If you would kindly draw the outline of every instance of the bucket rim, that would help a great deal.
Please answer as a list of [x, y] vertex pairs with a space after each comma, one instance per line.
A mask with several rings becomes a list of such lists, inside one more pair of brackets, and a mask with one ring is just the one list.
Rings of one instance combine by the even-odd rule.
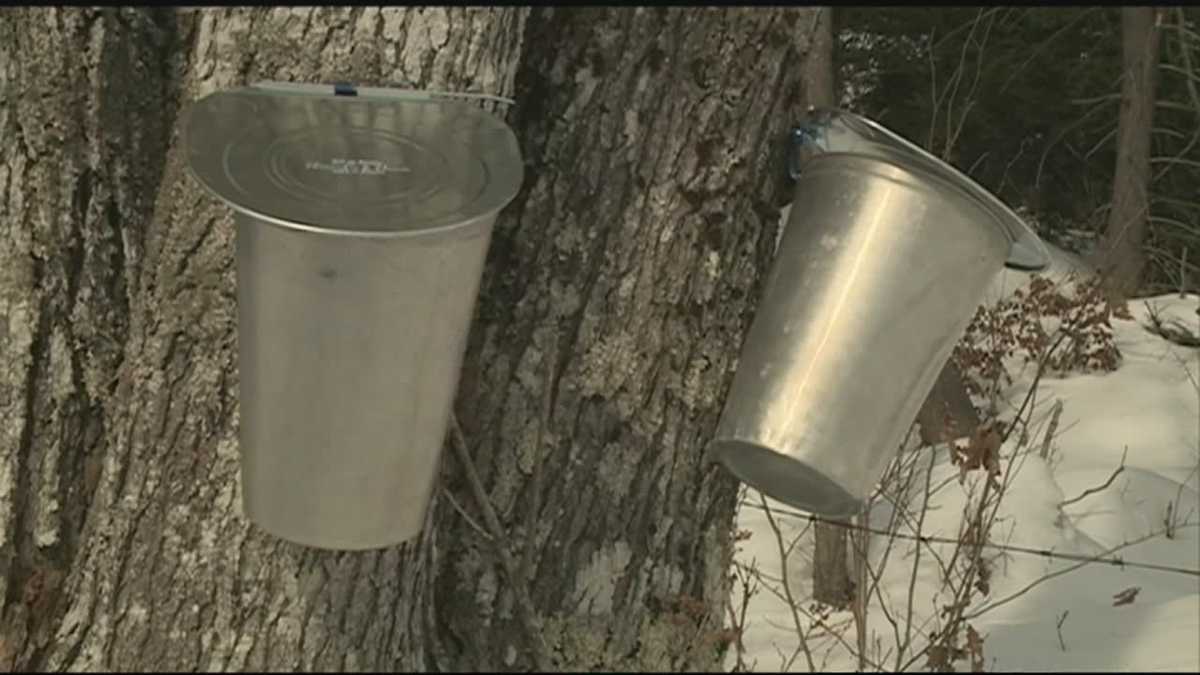
[[[1022, 271], [1035, 272], [1045, 269], [1050, 263], [1049, 251], [1040, 237], [1016, 212], [996, 196], [958, 169], [883, 125], [866, 117], [840, 108], [823, 107], [810, 109], [807, 125], [798, 134], [798, 141], [816, 150], [817, 155], [849, 154], [866, 156], [898, 165], [902, 169], [915, 169], [957, 188], [989, 214], [1010, 241], [1010, 248], [1004, 264], [1006, 268]], [[856, 138], [851, 142], [831, 140], [825, 130], [837, 124]]]
[[829, 172], [847, 175], [860, 179], [867, 174], [926, 193], [937, 199], [954, 203], [964, 219], [963, 225], [969, 227], [980, 227], [993, 235], [999, 257], [997, 264], [1002, 267], [1007, 267], [1013, 242], [1012, 236], [992, 211], [986, 208], [959, 184], [948, 180], [945, 176], [913, 163], [902, 162], [889, 157], [858, 152], [839, 152], [825, 154], [812, 158], [797, 181], [804, 181]]
[[835, 479], [801, 460], [782, 452], [758, 439], [737, 434], [721, 434], [711, 439], [706, 448], [709, 459], [720, 464], [741, 482], [778, 502], [803, 511], [827, 517], [844, 517], [853, 515], [861, 511], [863, 500], [855, 496]]
[[[516, 198], [524, 181], [524, 163], [514, 131], [503, 119], [465, 100], [469, 98], [493, 98], [505, 103], [508, 99], [483, 95], [459, 95], [452, 93], [380, 87], [351, 88], [352, 94], [345, 94], [345, 85], [260, 81], [216, 90], [190, 101], [182, 112], [180, 139], [185, 154], [184, 165], [188, 174], [222, 203], [259, 224], [328, 237], [382, 240], [472, 235], [484, 223], [494, 219]], [[297, 217], [293, 214], [275, 213], [262, 205], [238, 199], [233, 193], [229, 180], [199, 165], [194, 155], [212, 154], [213, 150], [197, 150], [193, 145], [193, 122], [205, 102], [224, 96], [263, 96], [290, 99], [321, 99], [392, 105], [432, 105], [453, 108], [456, 112], [477, 118], [503, 137], [498, 145], [478, 154], [486, 181], [483, 192], [456, 212], [432, 218], [415, 226], [372, 228], [322, 222], [318, 219]]]

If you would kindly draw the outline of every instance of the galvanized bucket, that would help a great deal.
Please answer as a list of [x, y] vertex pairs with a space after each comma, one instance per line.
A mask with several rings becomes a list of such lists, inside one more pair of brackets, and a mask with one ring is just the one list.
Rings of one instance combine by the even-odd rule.
[[765, 288], [765, 294], [743, 347], [735, 378], [709, 452], [740, 479], [773, 499], [819, 515], [842, 517], [856, 513], [879, 480], [994, 277], [1005, 266], [1033, 271], [1047, 265], [1049, 255], [1035, 233], [999, 200], [952, 167], [870, 120], [843, 111], [815, 110], [798, 134], [800, 161], [790, 217]]
[[197, 180], [236, 210], [239, 386], [243, 505], [249, 519], [267, 532], [299, 544], [332, 549], [368, 549], [398, 544], [420, 533], [433, 487], [491, 231], [498, 212], [514, 198], [522, 180], [522, 161], [514, 134], [502, 121], [471, 103], [401, 90], [266, 83], [210, 95], [193, 104], [185, 129], [189, 165]]

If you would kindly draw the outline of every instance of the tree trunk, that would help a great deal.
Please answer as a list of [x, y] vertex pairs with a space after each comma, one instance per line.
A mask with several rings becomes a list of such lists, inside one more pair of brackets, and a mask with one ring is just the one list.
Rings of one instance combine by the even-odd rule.
[[834, 51], [834, 7], [815, 8], [812, 19], [810, 47], [804, 66], [804, 81], [808, 105], [815, 107], [834, 107], [838, 104], [835, 84], [836, 69]]
[[[722, 646], [711, 642], [727, 597], [736, 483], [701, 455], [717, 421], [770, 254], [778, 193], [785, 184], [783, 140], [801, 98], [797, 33], [809, 10], [544, 10], [531, 17], [526, 44], [545, 46], [529, 54], [517, 78], [522, 101], [515, 114], [530, 166], [519, 206], [497, 228], [457, 405], [477, 462], [492, 475], [491, 498], [517, 524], [511, 539], [527, 561], [548, 640], [562, 650], [560, 663], [571, 667], [675, 669], [715, 667]], [[439, 585], [439, 606], [483, 604], [488, 612], [450, 611], [445, 633], [469, 643], [494, 634], [489, 624], [513, 621], [486, 562], [487, 549], [458, 514], [446, 510], [448, 557], [464, 561], [447, 570]], [[548, 408], [545, 447], [537, 447], [539, 409]], [[547, 406], [541, 384], [548, 368], [552, 385]], [[497, 639], [486, 647], [499, 653], [507, 644]]]
[[942, 443], [969, 435], [981, 422], [979, 415], [966, 389], [963, 377], [953, 360], [949, 360], [944, 366], [918, 414], [917, 422], [922, 443], [929, 445]]
[[[923, 442], [933, 444], [969, 433], [979, 422], [977, 413], [970, 400], [960, 373], [949, 361], [940, 374], [936, 384], [923, 405], [918, 418]], [[813, 581], [814, 600], [839, 608], [845, 607], [852, 598], [852, 585], [847, 554], [850, 529], [836, 525], [819, 522], [815, 525]], [[833, 7], [825, 7], [814, 13], [811, 44], [804, 66], [804, 79], [808, 105], [818, 107], [836, 107], [834, 48]]]
[[[771, 255], [786, 128], [802, 101], [803, 29], [811, 9], [668, 9], [351, 8], [25, 9], [0, 14], [0, 352], [0, 667], [28, 669], [415, 669], [528, 668], [533, 637], [555, 668], [713, 668], [719, 664], [736, 482], [703, 458]], [[179, 139], [180, 111], [207, 92], [260, 79], [363, 82], [514, 94], [520, 103], [510, 116], [528, 162], [524, 189], [497, 224], [456, 405], [471, 452], [526, 579], [515, 585], [498, 571], [495, 545], [446, 499], [478, 515], [459, 463], [449, 458], [422, 537], [401, 546], [364, 553], [320, 552], [270, 538], [242, 518], [238, 475], [235, 281], [232, 215], [186, 175]], [[513, 608], [522, 595], [532, 600], [535, 636]]]
[[[851, 584], [847, 558], [847, 528], [818, 521], [815, 525], [813, 574], [813, 596], [816, 601], [840, 608], [845, 607], [850, 595]], [[810, 49], [804, 64], [804, 77], [807, 107], [831, 107], [835, 105], [834, 77], [835, 70], [833, 48], [832, 7], [821, 7], [815, 12], [810, 28], [811, 34]]]
[[1149, 217], [1150, 157], [1160, 36], [1159, 26], [1160, 10], [1153, 7], [1123, 7], [1122, 12], [1123, 70], [1117, 144], [1117, 157], [1108, 223], [1098, 251], [1098, 269], [1106, 276], [1105, 285], [1112, 300], [1122, 301], [1137, 291], [1145, 261], [1143, 246]]

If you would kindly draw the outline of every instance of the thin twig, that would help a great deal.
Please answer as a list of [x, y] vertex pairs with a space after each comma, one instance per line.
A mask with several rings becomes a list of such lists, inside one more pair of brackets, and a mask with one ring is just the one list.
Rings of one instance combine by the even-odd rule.
[[1083, 493], [1076, 497], [1062, 502], [1057, 506], [1061, 509], [1071, 504], [1076, 503], [1091, 495], [1102, 491], [1108, 488], [1117, 477], [1124, 470], [1128, 447], [1126, 446], [1123, 451], [1122, 457], [1119, 465], [1102, 485], [1092, 488], [1087, 489]]
[[[836, 630], [819, 617], [812, 614], [801, 605], [795, 605], [794, 609], [812, 622], [815, 628], [821, 628], [851, 653], [856, 653], [856, 648], [847, 641], [841, 632]], [[766, 589], [779, 600], [787, 602], [786, 598], [780, 591], [769, 584], [762, 584]], [[880, 671], [888, 670], [883, 666], [868, 659], [867, 664], [870, 668]], [[776, 628], [785, 629], [785, 627], [768, 618], [763, 621]], [[752, 573], [760, 575], [762, 573], [755, 569]], [[819, 672], [815, 670], [811, 672]]]
[[[760, 495], [760, 499], [769, 524], [774, 534], [780, 557], [782, 584], [791, 613], [798, 638], [810, 672], [815, 672], [816, 670], [811, 651], [807, 642], [807, 635], [799, 616], [797, 612], [798, 606], [793, 595], [787, 571], [787, 561], [788, 557], [781, 530], [769, 506], [765, 496]], [[790, 662], [785, 665], [784, 671], [790, 667]]]
[[[762, 583], [746, 572], [741, 565], [734, 565], [735, 575], [741, 587], [741, 606], [739, 612], [735, 612], [732, 604], [727, 605], [732, 625], [736, 634], [735, 648], [736, 652], [736, 664], [733, 672], [748, 672], [756, 666], [757, 662], [747, 665], [745, 661], [746, 650], [744, 639], [746, 620], [751, 598], [758, 592], [757, 587], [751, 585], [752, 580], [756, 585]], [[755, 566], [755, 561], [751, 561], [751, 566]]]
[[[904, 509], [897, 505], [895, 501], [905, 501], [915, 476], [913, 466], [920, 456], [915, 452], [903, 454], [890, 464], [887, 472], [867, 503], [872, 504], [878, 496], [894, 505], [887, 526], [887, 532], [895, 532]], [[892, 629], [894, 640], [898, 646], [901, 642], [899, 621], [889, 609], [888, 597], [884, 595], [882, 587], [882, 571], [887, 568], [896, 539], [889, 535], [878, 565], [878, 573], [867, 559], [862, 569], [871, 577], [869, 590], [864, 594], [868, 599], [872, 594], [877, 598], [882, 612]], [[911, 425], [901, 448], [907, 448], [916, 425]], [[894, 486], [897, 491], [896, 499], [892, 499], [886, 492]], [[884, 663], [891, 654], [890, 648], [886, 655], [879, 660]], [[869, 506], [863, 513], [870, 514], [873, 508]], [[863, 532], [863, 538], [867, 537], [869, 533]], [[915, 457], [910, 462], [907, 457]]]
[[[989, 612], [1020, 597], [1037, 586], [1056, 577], [1061, 576], [1084, 566], [1098, 562], [1112, 562], [1106, 559], [1108, 555], [1124, 549], [1144, 542], [1165, 534], [1165, 530], [1156, 530], [1136, 539], [1113, 547], [1087, 559], [1037, 579], [1016, 592], [1004, 598], [988, 604], [966, 616], [964, 620], [972, 620]], [[1200, 526], [1200, 523], [1186, 525], [1192, 527]]]
[[1040, 453], [1040, 457], [1044, 460], [1048, 459], [1052, 441], [1055, 435], [1063, 409], [1063, 404], [1061, 399], [1057, 399], [1053, 407], [1048, 428], [1044, 438]]
[[[1025, 546], [984, 542], [983, 548], [994, 550], [1036, 555], [1047, 558], [1077, 561], [1083, 561], [1087, 563], [1104, 563], [1116, 566], [1160, 571], [1200, 577], [1200, 570], [1119, 559], [1108, 559], [1101, 557], [1054, 552], [1052, 549], [1039, 549]], [[840, 527], [855, 528], [875, 534], [914, 541], [929, 545], [933, 544], [956, 545], [961, 544], [960, 540], [929, 535], [920, 537], [871, 528], [865, 528], [834, 520], [826, 520], [812, 514], [807, 514], [780, 508], [772, 509], [785, 516], [834, 524]], [[1188, 526], [1200, 526], [1198, 522]], [[762, 508], [752, 505], [747, 505], [752, 508]]]
[[1075, 17], [1062, 26], [1047, 38], [1039, 43], [1029, 50], [1027, 57], [1020, 65], [1010, 71], [1009, 78], [999, 87], [999, 92], [1004, 93], [1024, 70], [1046, 46], [1055, 43], [1060, 36], [1082, 19], [1098, 8], [1092, 7], [1078, 12]]
[[1150, 321], [1149, 325], [1142, 324], [1146, 330], [1177, 345], [1191, 348], [1200, 347], [1200, 334], [1194, 335], [1182, 322], [1175, 320], [1163, 320], [1157, 307], [1145, 301], [1144, 305], [1147, 311], [1147, 315]]
[[[896, 668], [898, 669], [903, 660], [904, 655], [912, 645], [912, 628], [913, 606], [916, 582], [919, 569], [921, 550], [920, 541], [915, 551], [915, 559], [913, 564], [909, 581], [905, 623], [906, 627], [904, 643], [898, 646], [898, 652], [896, 656]], [[923, 529], [931, 497], [930, 482], [936, 457], [931, 455], [926, 468], [922, 506], [917, 521], [916, 534], [919, 539], [923, 536]], [[937, 558], [940, 566], [941, 561]]]
[[1179, 299], [1186, 299], [1186, 282], [1187, 256], [1188, 250], [1187, 246], [1183, 246], [1181, 255], [1179, 273], [1180, 277], [1179, 284]]
[[517, 611], [526, 639], [530, 642], [531, 654], [535, 666], [539, 671], [548, 672], [551, 668], [550, 651], [544, 639], [528, 589], [528, 580], [522, 577], [506, 543], [506, 535], [493, 506], [483, 486], [468, 450], [464, 435], [456, 415], [452, 412], [450, 421], [452, 441], [457, 457], [466, 475], [476, 501], [483, 515], [484, 522], [490, 532], [503, 571], [509, 583], [516, 602]]
[[[976, 578], [980, 575], [981, 559], [981, 552], [986, 545], [999, 504], [1007, 490], [1007, 481], [997, 488], [998, 492], [995, 501], [995, 507], [987, 514], [993, 484], [990, 475], [986, 475], [983, 480], [983, 491], [974, 518], [968, 526], [974, 525], [974, 534], [969, 543], [971, 549], [966, 575], [953, 595], [955, 600], [951, 606], [951, 614], [946, 627], [941, 634], [941, 640], [944, 646], [949, 647], [958, 632], [958, 626], [965, 622], [963, 615], [975, 587]], [[929, 651], [933, 644], [932, 640], [917, 658]], [[961, 542], [966, 538], [965, 533], [958, 538]], [[961, 545], [956, 549], [955, 558], [961, 549]], [[985, 527], [985, 516], [987, 523]]]
[[495, 539], [476, 521], [469, 515], [449, 490], [444, 487], [441, 490], [442, 495], [446, 497], [455, 511], [481, 536], [486, 540], [491, 542]]

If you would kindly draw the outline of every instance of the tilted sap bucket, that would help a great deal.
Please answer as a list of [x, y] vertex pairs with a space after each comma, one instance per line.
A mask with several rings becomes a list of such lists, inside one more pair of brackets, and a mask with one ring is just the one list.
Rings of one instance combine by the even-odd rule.
[[763, 299], [745, 340], [733, 384], [709, 452], [740, 479], [773, 499], [819, 515], [842, 517], [856, 513], [884, 472], [993, 279], [1004, 266], [1027, 270], [1043, 269], [1049, 257], [1038, 237], [1003, 203], [955, 169], [875, 123], [844, 111], [818, 110], [801, 129], [801, 158], [789, 220], [767, 280]]
[[250, 520], [271, 534], [302, 544], [331, 549], [366, 549], [396, 544], [419, 534], [433, 487], [492, 227], [498, 212], [514, 198], [522, 179], [522, 162], [514, 134], [502, 121], [470, 102], [400, 90], [267, 83], [209, 95], [193, 105], [186, 128], [189, 165], [197, 180], [235, 209], [241, 460], [244, 510]]

